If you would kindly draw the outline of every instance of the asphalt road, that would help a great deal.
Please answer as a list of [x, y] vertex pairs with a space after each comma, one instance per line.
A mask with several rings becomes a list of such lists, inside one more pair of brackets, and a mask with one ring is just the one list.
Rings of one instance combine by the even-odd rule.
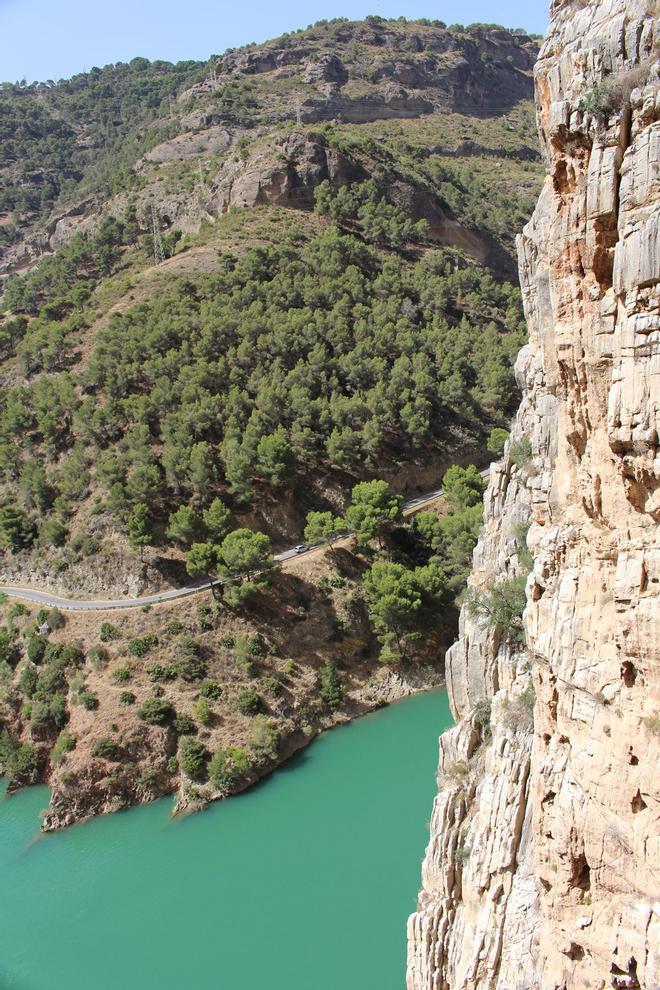
[[[212, 584], [222, 584], [222, 581], [212, 582], [205, 580], [199, 580], [186, 586], [136, 598], [83, 600], [61, 597], [48, 592], [8, 585], [0, 585], [0, 591], [10, 597], [32, 602], [45, 606], [74, 611], [100, 611], [131, 608], [160, 604], [191, 595], [210, 588]], [[402, 508], [406, 514], [411, 514], [438, 498], [442, 493], [442, 489], [438, 489], [404, 502]], [[299, 559], [319, 548], [318, 544], [307, 547], [302, 553], [292, 548], [275, 555], [275, 560], [280, 563], [295, 558]], [[484, 479], [488, 477], [490, 468], [480, 472]]]

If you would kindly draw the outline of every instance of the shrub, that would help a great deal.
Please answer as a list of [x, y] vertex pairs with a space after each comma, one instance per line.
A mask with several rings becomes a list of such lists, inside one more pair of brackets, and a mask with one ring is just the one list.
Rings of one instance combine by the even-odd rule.
[[321, 684], [320, 691], [321, 697], [327, 706], [333, 709], [340, 707], [344, 697], [344, 691], [343, 686], [337, 673], [336, 666], [332, 660], [328, 660], [321, 669], [320, 674], [320, 680]]
[[178, 754], [179, 764], [182, 770], [190, 777], [194, 780], [204, 780], [207, 776], [207, 764], [210, 754], [204, 745], [199, 741], [189, 737], [184, 737], [181, 741]]
[[172, 756], [167, 759], [166, 764], [166, 769], [169, 774], [175, 774], [178, 772], [179, 766], [178, 760], [176, 756]]
[[248, 688], [243, 690], [239, 693], [237, 705], [238, 709], [243, 715], [250, 716], [255, 715], [261, 711], [262, 707], [262, 701], [259, 694], [253, 689]]
[[455, 859], [459, 864], [463, 864], [468, 861], [471, 854], [471, 847], [463, 845], [457, 848], [455, 854]]
[[218, 749], [213, 755], [208, 765], [209, 778], [214, 787], [220, 790], [228, 791], [250, 772], [252, 760], [247, 750], [243, 747], [230, 746], [226, 750]]
[[149, 787], [156, 783], [158, 776], [158, 770], [155, 768], [146, 768], [141, 771], [139, 779], [142, 786]]
[[93, 711], [99, 707], [98, 697], [94, 693], [87, 690], [78, 691], [78, 701], [86, 710]]
[[57, 608], [53, 608], [48, 611], [46, 620], [51, 630], [56, 630], [63, 627], [65, 624], [65, 618], [61, 611]]
[[130, 691], [125, 690], [120, 692], [119, 699], [120, 703], [127, 705], [131, 705], [135, 703], [136, 699], [136, 695]]
[[138, 714], [141, 719], [151, 725], [163, 726], [171, 722], [175, 716], [175, 712], [171, 703], [165, 699], [153, 697], [146, 699], [140, 707]]
[[119, 685], [127, 683], [131, 678], [131, 672], [129, 668], [124, 666], [115, 669], [111, 675], [113, 683]]
[[235, 637], [234, 650], [234, 658], [243, 670], [247, 677], [251, 677], [255, 676], [255, 658], [263, 654], [263, 649], [260, 640], [258, 636], [247, 637], [240, 634]]
[[279, 739], [279, 733], [274, 723], [263, 714], [259, 714], [254, 717], [252, 728], [252, 733], [250, 743], [251, 748], [260, 753], [262, 753], [272, 759], [276, 759], [278, 753]]
[[30, 614], [29, 610], [23, 603], [17, 602], [12, 604], [8, 611], [9, 619], [12, 620], [15, 618], [25, 616]]
[[596, 116], [604, 116], [619, 112], [627, 106], [634, 89], [645, 86], [648, 81], [650, 72], [650, 62], [647, 61], [633, 67], [605, 77], [594, 85], [585, 95], [579, 105], [580, 111], [592, 113]]
[[51, 762], [55, 765], [59, 765], [62, 761], [66, 753], [71, 751], [75, 748], [76, 740], [74, 736], [69, 733], [65, 728], [60, 733], [51, 751], [50, 756]]
[[98, 670], [103, 667], [108, 658], [108, 652], [104, 647], [96, 646], [89, 650], [88, 656], [93, 667]]
[[527, 730], [531, 729], [533, 725], [533, 716], [535, 701], [535, 693], [533, 688], [530, 684], [522, 694], [513, 699], [507, 697], [503, 699], [501, 707], [503, 724], [509, 729], [514, 731], [518, 729]]
[[509, 433], [504, 429], [499, 427], [495, 427], [491, 429], [488, 437], [487, 446], [488, 451], [499, 458], [503, 456], [506, 440], [508, 439]]
[[145, 666], [145, 671], [149, 679], [153, 683], [168, 682], [176, 679], [177, 675], [177, 670], [173, 664], [163, 665], [159, 663], [152, 663]]
[[222, 689], [218, 683], [213, 681], [208, 680], [202, 682], [199, 689], [201, 697], [214, 700], [219, 699], [222, 695]]
[[29, 785], [37, 782], [40, 771], [40, 759], [37, 750], [31, 745], [26, 743], [17, 747], [11, 755], [10, 759], [6, 766], [7, 775], [11, 784]]
[[210, 607], [206, 605], [199, 605], [197, 611], [197, 615], [200, 629], [203, 631], [207, 631], [212, 629], [214, 625], [212, 617], [212, 611]]
[[50, 664], [55, 665], [62, 670], [68, 667], [81, 667], [84, 663], [84, 656], [81, 650], [76, 647], [64, 644], [60, 644], [48, 643], [44, 655], [44, 664]]
[[650, 61], [645, 61], [630, 68], [605, 77], [602, 84], [602, 101], [604, 112], [613, 113], [623, 110], [628, 104], [633, 90], [645, 86], [649, 79], [651, 65]]
[[5, 628], [0, 628], [0, 661], [11, 664], [15, 663], [16, 653], [16, 647], [13, 632]]
[[88, 534], [76, 534], [70, 542], [70, 546], [73, 551], [83, 556], [91, 556], [99, 552], [101, 545], [98, 540]]
[[533, 687], [530, 683], [519, 697], [519, 701], [524, 710], [533, 716], [533, 713], [536, 701], [536, 695]]
[[468, 764], [462, 760], [453, 762], [447, 766], [446, 771], [447, 775], [460, 783], [462, 783], [466, 779], [469, 774], [469, 769]]
[[489, 738], [491, 734], [491, 699], [481, 699], [476, 705], [473, 711], [473, 718], [476, 725], [479, 726], [483, 738]]
[[69, 531], [60, 519], [47, 519], [39, 528], [39, 542], [42, 547], [60, 547], [65, 545]]
[[206, 664], [200, 655], [200, 648], [193, 638], [188, 636], [182, 636], [176, 646], [174, 652], [174, 662], [177, 672], [182, 679], [189, 682], [201, 679], [206, 674]]
[[102, 642], [107, 642], [121, 638], [121, 632], [116, 626], [111, 623], [106, 621], [101, 624], [100, 631], [100, 638]]
[[529, 574], [533, 567], [533, 557], [527, 546], [527, 535], [530, 527], [530, 523], [525, 521], [519, 521], [513, 524], [512, 531], [516, 544], [516, 552], [520, 566], [525, 574]]
[[509, 449], [509, 460], [516, 466], [521, 467], [530, 463], [533, 455], [533, 450], [531, 442], [528, 437], [523, 436], [510, 444]]
[[48, 643], [48, 642], [44, 637], [34, 634], [29, 637], [27, 645], [27, 658], [33, 663], [38, 664], [42, 662]]
[[132, 638], [128, 643], [128, 650], [130, 654], [139, 657], [146, 655], [153, 647], [157, 645], [157, 637], [152, 633]]
[[526, 603], [525, 587], [527, 578], [523, 575], [491, 584], [480, 590], [473, 588], [468, 590], [465, 601], [469, 614], [478, 619], [483, 628], [500, 627], [504, 633], [518, 639], [522, 638], [522, 616]]
[[178, 620], [172, 620], [167, 623], [166, 630], [171, 635], [178, 635], [182, 632], [184, 628], [182, 623]]
[[194, 721], [186, 714], [181, 713], [176, 715], [173, 722], [173, 726], [176, 732], [181, 735], [191, 735], [196, 733], [197, 729]]
[[49, 734], [57, 729], [61, 729], [65, 726], [67, 715], [65, 697], [57, 692], [48, 699], [36, 699], [31, 706], [30, 715], [30, 731], [33, 736], [38, 737]]
[[113, 762], [119, 762], [121, 758], [121, 750], [117, 743], [112, 739], [108, 737], [103, 737], [95, 742], [92, 751], [93, 755]]
[[29, 665], [22, 668], [19, 679], [19, 687], [22, 694], [27, 698], [32, 698], [37, 687], [38, 679], [38, 672], [34, 666]]
[[281, 676], [273, 675], [264, 679], [262, 683], [264, 691], [272, 697], [278, 697], [283, 693], [284, 687]]
[[208, 725], [211, 720], [211, 711], [208, 702], [205, 698], [201, 698], [194, 706], [194, 715], [200, 725], [204, 726]]

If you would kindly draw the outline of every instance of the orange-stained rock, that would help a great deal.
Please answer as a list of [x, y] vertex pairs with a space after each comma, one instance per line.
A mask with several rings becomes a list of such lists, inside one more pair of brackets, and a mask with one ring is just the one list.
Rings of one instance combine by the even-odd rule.
[[[476, 551], [471, 583], [476, 589], [520, 572], [518, 521], [532, 520], [526, 542], [534, 561], [526, 586], [523, 643], [483, 627], [463, 609], [459, 641], [447, 654], [447, 679], [457, 726], [441, 738], [439, 783], [417, 912], [409, 919], [408, 990], [593, 990], [607, 987], [656, 988], [660, 980], [660, 862], [658, 768], [660, 749], [660, 312], [659, 195], [660, 99], [658, 85], [656, 5], [650, 0], [554, 0], [551, 25], [536, 68], [538, 121], [548, 174], [535, 214], [519, 240], [520, 271], [530, 338], [517, 363], [524, 396], [503, 462], [494, 468], [486, 497], [484, 530]], [[515, 467], [510, 460], [512, 445], [523, 436], [532, 441], [532, 461]], [[477, 728], [490, 701], [492, 738]]]

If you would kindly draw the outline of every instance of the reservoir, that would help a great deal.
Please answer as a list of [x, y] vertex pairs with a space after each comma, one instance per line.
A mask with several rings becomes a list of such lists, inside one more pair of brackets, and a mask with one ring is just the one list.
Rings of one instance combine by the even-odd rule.
[[405, 921], [414, 908], [434, 792], [438, 734], [452, 723], [445, 691], [417, 695], [324, 735], [259, 785], [198, 815], [172, 820], [170, 799], [92, 821], [51, 835], [39, 835], [39, 811], [48, 804], [49, 791], [43, 786], [0, 800], [0, 990], [288, 990], [403, 990], [405, 983]]

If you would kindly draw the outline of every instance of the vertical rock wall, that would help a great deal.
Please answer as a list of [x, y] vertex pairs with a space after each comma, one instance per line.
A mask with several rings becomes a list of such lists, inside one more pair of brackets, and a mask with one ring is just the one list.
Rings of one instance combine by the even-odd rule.
[[530, 340], [517, 361], [523, 399], [503, 463], [494, 467], [486, 498], [484, 531], [476, 550], [471, 584], [477, 593], [526, 571], [522, 523], [532, 521], [526, 540], [534, 565], [527, 580], [524, 637], [487, 627], [463, 609], [459, 640], [447, 655], [447, 681], [457, 726], [440, 739], [439, 793], [435, 801], [418, 909], [409, 922], [408, 990], [514, 990], [660, 986], [660, 866], [658, 766], [660, 751], [660, 300], [658, 284], [660, 273], [660, 113], [657, 4], [652, 0], [554, 0], [550, 28], [536, 68], [538, 123], [549, 172], [536, 211], [519, 241], [520, 269]]

